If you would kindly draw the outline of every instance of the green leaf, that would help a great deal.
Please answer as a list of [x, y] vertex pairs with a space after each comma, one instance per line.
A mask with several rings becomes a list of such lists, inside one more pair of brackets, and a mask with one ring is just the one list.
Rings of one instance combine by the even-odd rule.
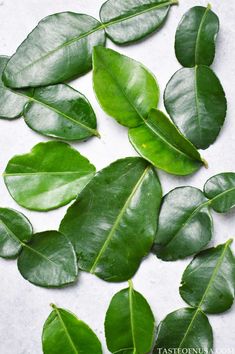
[[68, 85], [60, 84], [61, 85], [56, 85], [35, 89], [33, 95], [30, 99], [24, 110], [25, 121], [30, 128], [44, 135], [67, 140], [83, 140], [93, 135], [100, 136], [96, 130], [96, 116], [88, 100], [80, 93]]
[[32, 226], [27, 218], [21, 213], [15, 210], [11, 209], [4, 208], [0, 208], [0, 257], [7, 258], [15, 258], [20, 252], [22, 248], [22, 242], [27, 243], [31, 239], [32, 235]]
[[207, 353], [213, 349], [213, 336], [212, 329], [208, 320], [205, 314], [199, 309], [186, 308], [182, 308], [167, 315], [165, 319], [161, 322], [158, 329], [156, 345], [154, 350], [154, 354], [159, 354], [159, 349], [168, 349], [172, 348], [179, 349], [189, 349], [196, 348], [200, 349], [200, 353]]
[[45, 354], [80, 354], [78, 353], [87, 354], [102, 354], [102, 350], [100, 341], [95, 334], [90, 328], [87, 324], [78, 319], [75, 315], [70, 312], [66, 310], [61, 308], [57, 308], [55, 305], [51, 305], [53, 310], [46, 321], [43, 328], [42, 338], [43, 352]]
[[209, 4], [208, 7], [196, 6], [187, 11], [183, 17], [176, 31], [175, 44], [175, 48], [176, 56], [181, 65], [185, 67], [192, 67], [199, 64], [211, 66], [215, 55], [215, 43], [219, 28], [219, 20], [216, 14], [211, 11], [211, 7]]
[[77, 201], [69, 208], [61, 224], [60, 229], [72, 242], [78, 256], [79, 265], [81, 269], [96, 275], [104, 280], [116, 282], [130, 279], [137, 270], [142, 259], [149, 252], [153, 242], [157, 226], [157, 217], [161, 200], [161, 186], [156, 174], [149, 164], [139, 157], [132, 157], [119, 160], [99, 172], [95, 176], [78, 197]]
[[78, 273], [76, 254], [70, 241], [62, 234], [56, 231], [48, 231], [36, 234], [35, 234], [29, 244], [24, 244], [23, 249], [18, 259], [18, 269], [23, 277], [30, 282], [36, 285], [44, 287], [59, 287], [67, 285], [75, 281], [77, 277]]
[[68, 12], [64, 12], [51, 15], [41, 20], [36, 27], [19, 47], [16, 52], [9, 61], [3, 75], [3, 80], [6, 85], [15, 88], [34, 86], [43, 86], [62, 82], [84, 73], [91, 69], [91, 62], [92, 50], [95, 45], [105, 45], [105, 33], [102, 24], [92, 17], [87, 15]]
[[158, 257], [166, 261], [172, 261], [189, 256], [199, 251], [208, 244], [212, 236], [212, 219], [210, 214], [208, 201], [199, 189], [192, 187], [180, 187], [171, 191], [164, 197], [160, 212], [159, 219], [158, 229], [155, 240], [154, 251]]
[[232, 240], [230, 240], [225, 243], [214, 248], [207, 249], [196, 256], [186, 269], [182, 278], [182, 284], [180, 288], [180, 293], [183, 299], [191, 306], [200, 308], [203, 311], [209, 313], [219, 313], [228, 310], [233, 304], [235, 288], [235, 259], [230, 247]]
[[204, 192], [207, 198], [211, 200], [210, 205], [216, 212], [223, 213], [227, 212], [235, 206], [235, 173], [230, 172], [218, 174], [210, 178], [206, 183], [204, 187]]
[[0, 56], [0, 118], [13, 119], [19, 117], [22, 113], [25, 104], [28, 100], [28, 96], [22, 96], [18, 95], [11, 90], [6, 87], [2, 81], [2, 74], [9, 59], [8, 57], [4, 56]]
[[165, 0], [134, 0], [130, 1], [116, 0], [107, 0], [102, 6], [100, 12], [100, 18], [105, 27], [105, 30], [109, 38], [114, 42], [118, 44], [126, 44], [143, 38], [151, 33], [161, 26], [166, 18], [169, 11], [170, 5], [178, 3], [177, 1], [173, 0], [169, 1]]
[[94, 175], [95, 167], [90, 164], [88, 160], [67, 144], [62, 142], [48, 142], [36, 144], [29, 154], [15, 156], [9, 161], [4, 174], [4, 181], [11, 195], [16, 201], [20, 205], [28, 209], [35, 210], [50, 210], [65, 205], [77, 197], [77, 194], [81, 191]]
[[202, 166], [203, 161], [195, 147], [186, 139], [184, 137], [171, 122], [162, 112], [152, 108], [148, 117], [143, 124], [135, 128], [131, 128], [129, 131], [129, 138], [132, 145], [140, 155], [157, 167], [166, 171], [166, 172], [178, 175], [186, 175], [194, 172]]
[[151, 108], [157, 106], [159, 98], [159, 89], [156, 81], [152, 74], [140, 63], [116, 52], [112, 50], [101, 47], [95, 47], [93, 53], [93, 82], [94, 88], [98, 101], [105, 112], [117, 120], [121, 124], [128, 127], [135, 127], [141, 124], [148, 114]]
[[146, 300], [141, 294], [134, 290], [131, 281], [129, 284], [129, 288], [122, 290], [113, 296], [106, 314], [105, 323], [105, 330], [106, 340], [108, 348], [111, 353], [131, 353], [146, 354], [151, 350], [154, 337], [154, 327], [155, 323], [154, 316], [149, 305]]
[[165, 106], [171, 118], [185, 136], [198, 148], [205, 149], [215, 141], [224, 122], [227, 107], [225, 95], [219, 79], [217, 77], [209, 67], [200, 65], [193, 68], [185, 68], [181, 69], [175, 73], [168, 83], [165, 91], [164, 98]]

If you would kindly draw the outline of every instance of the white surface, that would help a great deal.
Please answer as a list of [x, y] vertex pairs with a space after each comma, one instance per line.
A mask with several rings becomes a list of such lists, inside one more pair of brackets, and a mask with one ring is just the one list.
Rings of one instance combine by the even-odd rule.
[[[42, 354], [40, 338], [43, 324], [50, 312], [49, 304], [53, 302], [60, 306], [71, 310], [91, 326], [103, 343], [104, 353], [108, 353], [105, 344], [103, 325], [106, 310], [113, 294], [127, 285], [125, 283], [117, 284], [105, 283], [92, 275], [80, 273], [78, 284], [64, 289], [50, 290], [37, 287], [24, 280], [18, 272], [16, 262], [0, 259], [0, 354]], [[211, 0], [212, 8], [220, 16], [221, 28], [217, 45], [217, 54], [213, 67], [223, 84], [228, 100], [228, 113], [226, 122], [216, 142], [202, 154], [209, 164], [209, 170], [203, 168], [193, 176], [185, 178], [171, 176], [159, 171], [164, 193], [180, 185], [190, 185], [202, 188], [205, 181], [214, 174], [225, 171], [235, 171], [235, 119], [234, 115], [235, 109], [234, 91], [235, 83], [235, 30], [234, 23], [235, 1]], [[0, 54], [7, 55], [13, 54], [19, 44], [44, 16], [66, 10], [90, 14], [97, 18], [102, 0], [0, 0]], [[181, 0], [180, 6], [172, 8], [166, 24], [159, 32], [140, 43], [124, 47], [117, 47], [109, 41], [106, 45], [143, 63], [156, 75], [162, 92], [173, 73], [180, 67], [174, 55], [174, 36], [177, 25], [183, 13], [193, 5], [208, 5], [206, 0]], [[170, 312], [186, 305], [179, 295], [178, 290], [182, 273], [189, 260], [168, 263], [162, 262], [151, 254], [142, 264], [134, 279], [135, 288], [145, 296], [151, 305], [158, 323]], [[88, 142], [73, 144], [80, 152], [86, 156], [100, 169], [118, 158], [136, 155], [127, 138], [127, 129], [119, 125], [102, 111], [95, 98], [92, 88], [91, 73], [73, 82], [72, 85], [89, 98], [97, 114], [98, 127], [103, 139], [92, 138]], [[14, 155], [28, 152], [35, 144], [48, 139], [33, 132], [24, 123], [23, 118], [11, 122], [0, 120], [0, 173], [2, 173], [9, 159]], [[10, 197], [1, 177], [0, 182], [0, 207], [10, 207], [22, 211], [31, 221], [36, 232], [51, 229], [57, 229], [67, 207], [46, 213], [31, 212], [21, 208]], [[215, 349], [235, 348], [234, 329], [234, 307], [232, 311], [216, 316], [208, 316], [214, 331]], [[235, 234], [235, 210], [225, 216], [213, 213], [215, 233], [211, 245], [222, 243]]]

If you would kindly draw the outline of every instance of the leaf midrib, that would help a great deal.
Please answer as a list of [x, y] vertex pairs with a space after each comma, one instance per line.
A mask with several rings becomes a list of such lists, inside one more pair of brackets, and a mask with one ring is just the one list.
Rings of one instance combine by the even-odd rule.
[[93, 264], [90, 269], [90, 273], [95, 273], [96, 268], [99, 261], [103, 254], [106, 250], [110, 241], [116, 230], [118, 226], [121, 219], [129, 205], [129, 204], [140, 186], [149, 170], [150, 170], [151, 166], [148, 166], [144, 171], [135, 185], [125, 203], [123, 207], [120, 211], [116, 218], [116, 220], [108, 234], [108, 235], [104, 243], [94, 261]]
[[[28, 95], [18, 92], [20, 91], [15, 91], [9, 88], [6, 89], [10, 90], [13, 93], [19, 96], [26, 98], [28, 98], [28, 102], [25, 103], [24, 108], [30, 102], [38, 104], [52, 111], [68, 120], [72, 121], [71, 122], [80, 126], [84, 129], [87, 130], [94, 135], [99, 136], [99, 134], [96, 129], [93, 129], [86, 125], [80, 122], [69, 116], [65, 113], [57, 109], [42, 101], [38, 100], [34, 97], [26, 96]], [[25, 117], [25, 113], [23, 110], [23, 114]]]
[[66, 325], [63, 320], [60, 314], [59, 309], [55, 306], [53, 306], [54, 310], [55, 310], [61, 324], [68, 339], [75, 354], [79, 354], [79, 353], [76, 348], [74, 343], [70, 335]]
[[10, 237], [11, 238], [17, 243], [21, 245], [25, 245], [24, 244], [15, 234], [6, 224], [6, 223], [3, 222], [1, 218], [0, 220], [0, 224], [2, 224], [6, 229], [8, 233], [8, 234]]
[[207, 14], [210, 10], [210, 7], [209, 4], [205, 11], [203, 15], [199, 26], [197, 35], [196, 39], [195, 50], [195, 55], [194, 59], [195, 61], [195, 65], [197, 65], [198, 49], [202, 27], [206, 19], [207, 15]]
[[199, 159], [197, 159], [189, 155], [183, 151], [178, 149], [180, 148], [179, 147], [175, 145], [170, 143], [164, 136], [165, 135], [163, 131], [158, 127], [157, 126], [158, 131], [155, 130], [152, 126], [148, 124], [148, 119], [144, 120], [144, 122], [154, 134], [159, 136], [159, 138], [165, 142], [170, 148], [175, 150], [176, 151], [181, 155], [185, 156], [187, 159], [191, 159], [193, 161], [197, 161], [202, 163], [203, 162]]
[[94, 174], [90, 171], [81, 171], [83, 172], [75, 171], [66, 171], [62, 172], [56, 171], [58, 172], [42, 172], [18, 173], [10, 173], [4, 172], [3, 175], [4, 177], [11, 176], [32, 176], [37, 175], [35, 176], [46, 175], [81, 175], [81, 177], [85, 177], [91, 174]]
[[137, 349], [135, 334], [134, 314], [133, 311], [133, 287], [131, 282], [129, 282], [129, 308], [130, 314], [131, 332], [133, 341], [133, 345], [134, 353], [132, 354], [136, 354], [137, 353]]

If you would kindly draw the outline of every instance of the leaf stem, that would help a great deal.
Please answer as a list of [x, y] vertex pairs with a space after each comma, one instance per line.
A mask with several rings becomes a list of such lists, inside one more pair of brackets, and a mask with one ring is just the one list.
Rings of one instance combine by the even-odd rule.
[[209, 165], [207, 161], [203, 158], [202, 157], [202, 161], [206, 169], [210, 168], [209, 167]]

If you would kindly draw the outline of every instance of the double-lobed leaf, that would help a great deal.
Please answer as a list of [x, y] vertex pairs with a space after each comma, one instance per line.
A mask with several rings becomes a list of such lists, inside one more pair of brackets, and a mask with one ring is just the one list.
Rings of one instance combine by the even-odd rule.
[[216, 212], [223, 213], [227, 212], [235, 206], [235, 173], [231, 172], [221, 173], [214, 176], [209, 179], [204, 186], [204, 193], [209, 200], [210, 198], [210, 205]]
[[191, 306], [200, 308], [203, 311], [209, 313], [219, 313], [228, 310], [232, 305], [234, 300], [235, 286], [235, 259], [230, 247], [232, 240], [228, 240], [225, 244], [220, 245], [215, 248], [208, 249], [198, 254], [189, 265], [184, 272], [180, 289], [180, 293], [183, 299]]
[[44, 17], [26, 39], [19, 47], [16, 52], [9, 61], [3, 75], [3, 81], [8, 86], [14, 88], [33, 86], [45, 86], [51, 84], [60, 83], [86, 72], [91, 69], [91, 62], [92, 50], [95, 45], [105, 45], [105, 33], [101, 23], [92, 17], [84, 14], [79, 14], [71, 12], [63, 12]]
[[143, 257], [147, 255], [152, 246], [157, 226], [158, 213], [162, 195], [160, 183], [155, 171], [146, 161], [138, 157], [120, 159], [98, 173], [78, 196], [78, 199], [68, 210], [61, 224], [60, 229], [71, 241], [75, 248], [80, 269], [90, 272], [107, 281], [119, 282], [130, 279], [137, 270]]
[[227, 105], [225, 94], [223, 89], [219, 80], [212, 70], [208, 67], [203, 65], [199, 65], [192, 68], [183, 68], [176, 72], [167, 84], [164, 95], [164, 101], [166, 109], [168, 113], [181, 132], [198, 148], [205, 149], [215, 141], [225, 120]]
[[205, 65], [209, 66], [212, 64], [215, 54], [215, 43], [219, 29], [219, 20], [216, 14], [211, 11], [211, 7], [209, 4], [208, 7], [196, 6], [187, 11], [184, 15], [176, 31], [175, 44], [175, 50], [176, 56], [181, 65], [185, 67], [192, 67], [196, 65]]
[[213, 349], [213, 336], [212, 329], [209, 322], [207, 317], [200, 309], [188, 308], [182, 308], [171, 313], [167, 315], [165, 319], [161, 322], [158, 328], [156, 344], [153, 353], [155, 354], [159, 353], [159, 350], [170, 349], [185, 349], [199, 348], [201, 353], [207, 353]]
[[131, 281], [129, 284], [129, 288], [121, 290], [113, 296], [106, 314], [105, 321], [105, 335], [108, 348], [111, 353], [132, 353], [145, 354], [150, 352], [153, 343], [155, 322], [153, 314], [149, 305], [144, 297], [138, 292], [134, 290]]
[[4, 181], [11, 195], [16, 201], [20, 205], [28, 209], [40, 211], [44, 211], [54, 209], [67, 204], [72, 200], [76, 198], [78, 193], [83, 189], [93, 176], [95, 172], [95, 167], [84, 157], [77, 151], [67, 144], [62, 142], [47, 142], [37, 144], [28, 154], [14, 156], [8, 163], [4, 173]]
[[165, 261], [173, 261], [179, 259], [184, 258], [200, 251], [203, 247], [207, 245], [212, 236], [212, 220], [209, 209], [208, 200], [199, 189], [192, 187], [179, 187], [169, 192], [163, 199], [159, 217], [158, 231], [157, 232], [153, 251], [158, 257]]
[[91, 329], [87, 324], [80, 320], [72, 313], [62, 308], [58, 308], [52, 304], [53, 310], [47, 319], [45, 323], [43, 329], [42, 338], [43, 354], [60, 354], [62, 353], [75, 354], [81, 353], [86, 354], [102, 354], [101, 344], [95, 333]]
[[44, 287], [59, 287], [67, 285], [74, 282], [76, 280], [78, 273], [77, 261], [75, 252], [73, 247], [69, 240], [62, 234], [56, 231], [48, 231], [36, 234], [35, 234], [29, 244], [23, 244], [23, 248], [18, 258], [18, 269], [23, 277], [30, 282], [36, 285]]
[[137, 62], [112, 50], [101, 47], [94, 48], [93, 61], [94, 63], [93, 76], [94, 89], [98, 100], [104, 111], [114, 118], [121, 124], [130, 128], [129, 133], [129, 139], [133, 146], [139, 154], [155, 166], [173, 174], [186, 175], [194, 172], [202, 166], [203, 162], [199, 154], [192, 144], [180, 134], [180, 133], [163, 113], [153, 108], [157, 106], [159, 98], [159, 91], [157, 83], [154, 77], [144, 66]]
[[132, 0], [127, 2], [124, 0], [108, 0], [103, 5], [100, 11], [101, 22], [88, 15], [69, 12], [63, 12], [44, 17], [19, 47], [8, 63], [3, 75], [4, 83], [8, 86], [14, 88], [44, 86], [63, 82], [86, 72], [91, 69], [92, 55], [92, 50], [94, 46], [100, 45], [105, 46], [106, 34], [116, 43], [122, 44], [132, 42], [144, 38], [161, 26], [167, 16], [170, 6], [178, 3], [178, 0]]
[[15, 94], [12, 90], [7, 88], [4, 84], [2, 80], [2, 74], [8, 62], [9, 58], [6, 56], [0, 56], [0, 118], [10, 119], [14, 119], [18, 117], [22, 114], [25, 103], [27, 103], [28, 99], [28, 97]]
[[[53, 85], [46, 87], [37, 88], [33, 90], [12, 90], [6, 87], [0, 78], [0, 117], [4, 117], [10, 119], [23, 115], [26, 123], [29, 127], [41, 134], [65, 140], [83, 140], [93, 135], [100, 136], [96, 129], [96, 116], [88, 100], [80, 93], [69, 86], [64, 84]], [[0, 56], [0, 74], [8, 61], [7, 57]]]
[[21, 252], [23, 244], [29, 242], [32, 236], [32, 226], [27, 218], [21, 213], [15, 210], [7, 208], [0, 208], [0, 257], [7, 258], [14, 258]]
[[118, 44], [126, 44], [141, 39], [150, 34], [161, 26], [166, 18], [171, 5], [179, 3], [177, 1], [167, 0], [133, 0], [129, 1], [121, 0], [107, 0], [102, 6], [100, 12], [100, 18], [105, 28], [105, 32], [112, 41]]

